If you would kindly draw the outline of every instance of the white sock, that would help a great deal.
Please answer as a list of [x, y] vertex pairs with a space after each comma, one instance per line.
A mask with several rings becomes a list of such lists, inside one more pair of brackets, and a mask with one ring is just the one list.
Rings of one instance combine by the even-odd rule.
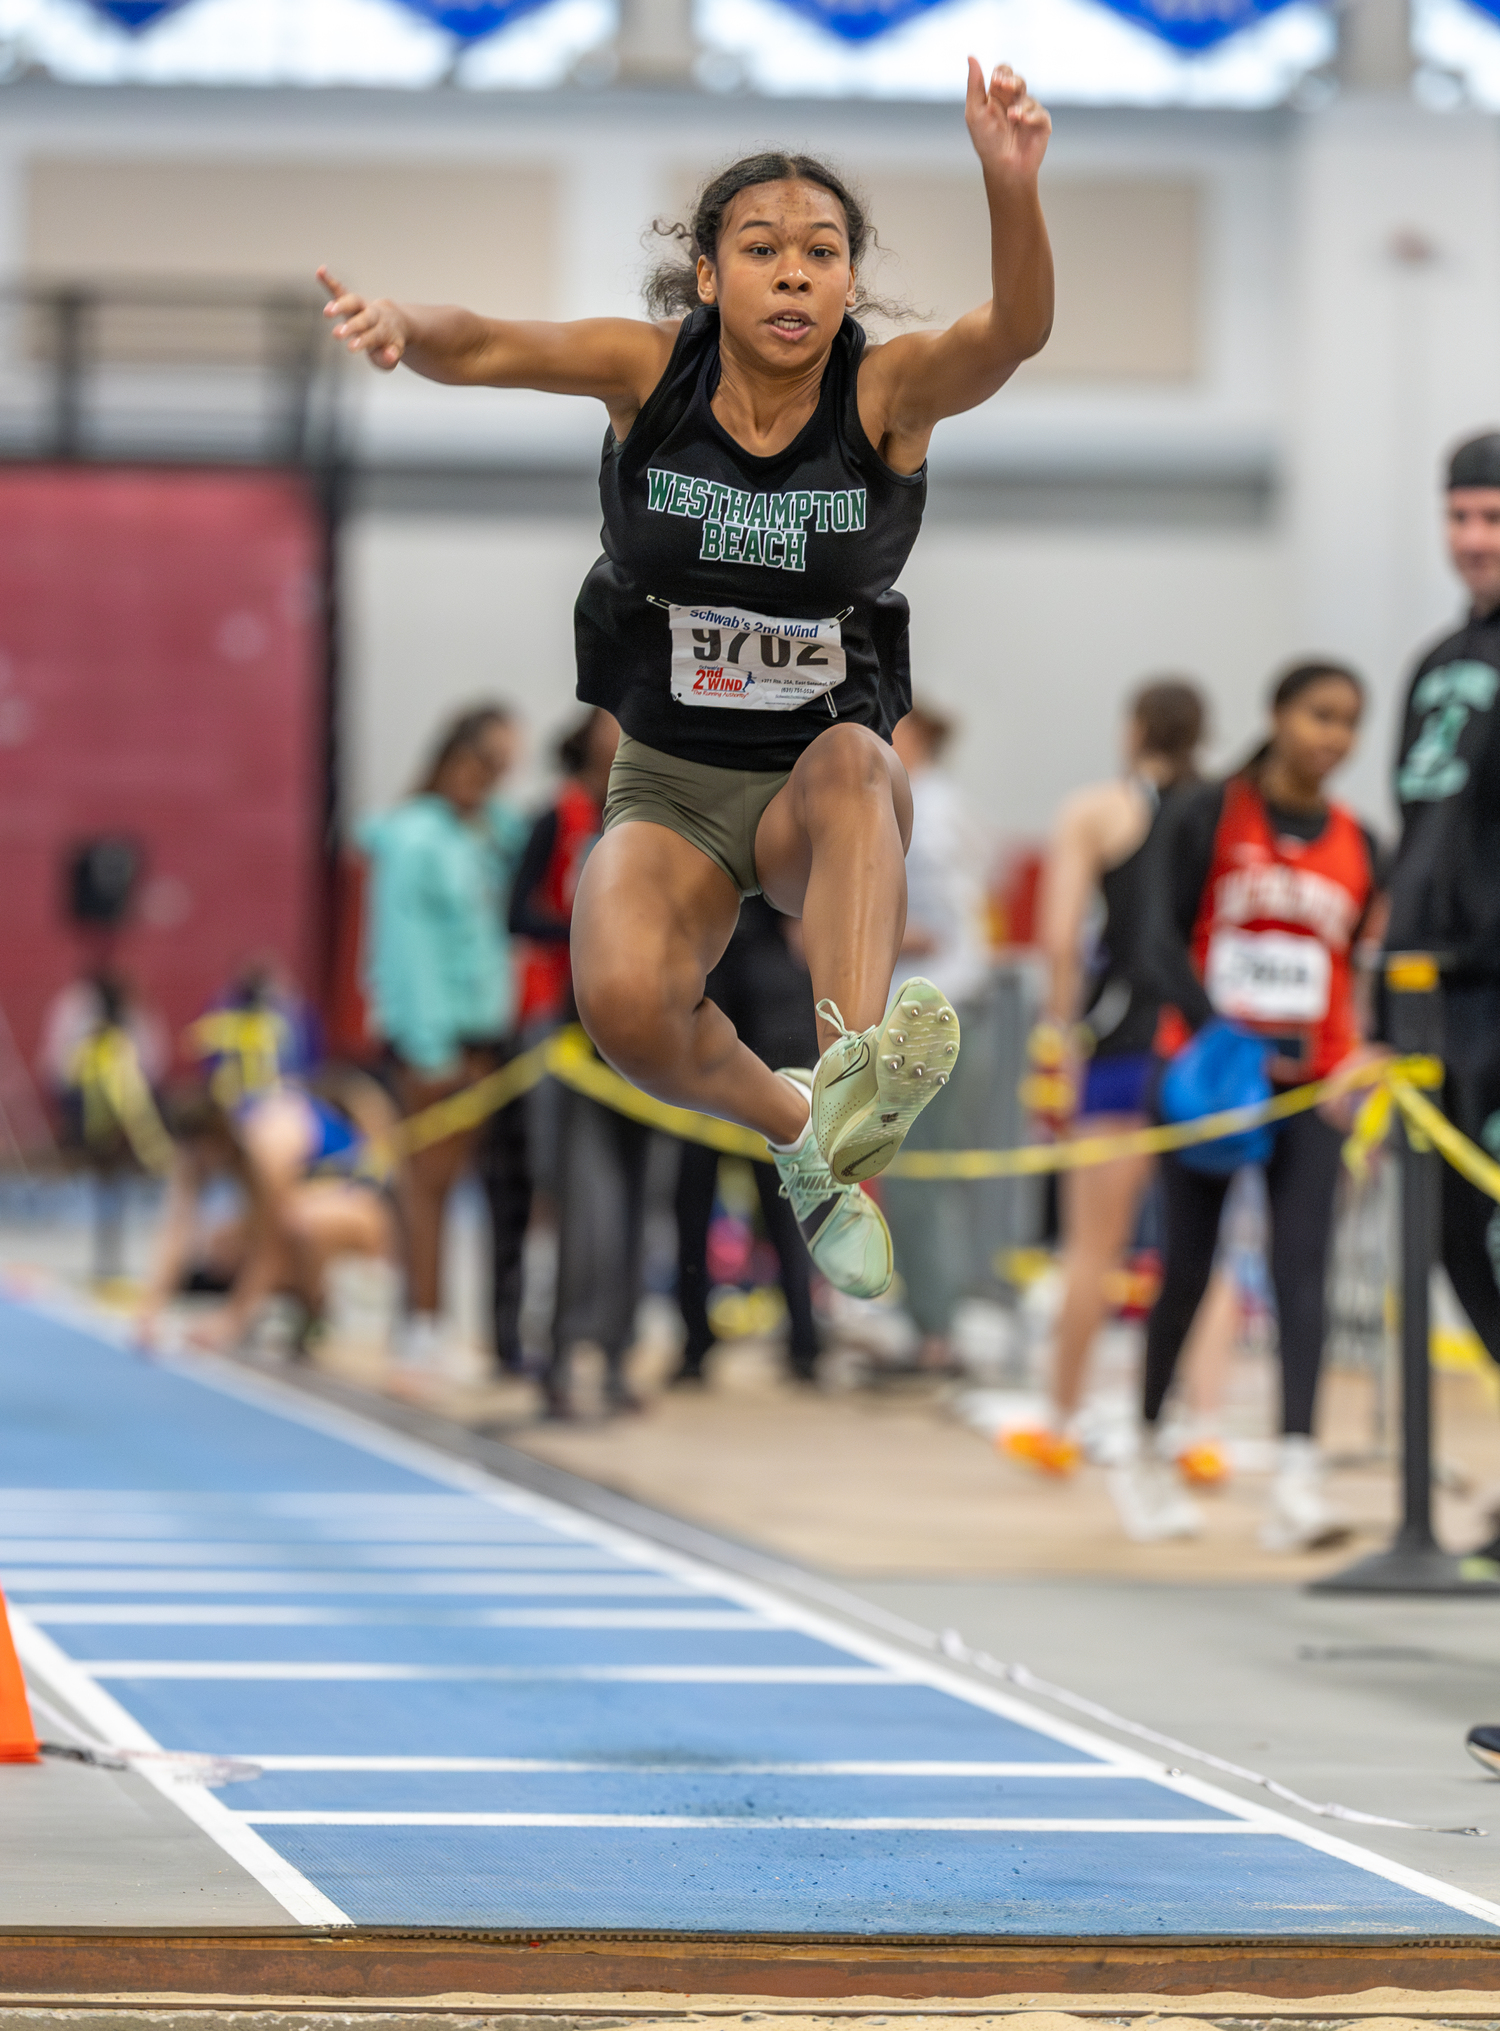
[[794, 1080], [786, 1079], [785, 1083], [807, 1103], [808, 1109], [807, 1123], [799, 1136], [791, 1143], [781, 1144], [768, 1140], [768, 1147], [774, 1152], [780, 1154], [795, 1154], [803, 1147], [811, 1130], [811, 1098], [806, 1089]]

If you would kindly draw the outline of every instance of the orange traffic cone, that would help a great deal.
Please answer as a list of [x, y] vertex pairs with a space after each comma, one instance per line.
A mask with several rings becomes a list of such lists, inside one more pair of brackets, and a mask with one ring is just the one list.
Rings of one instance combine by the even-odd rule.
[[39, 1762], [40, 1757], [22, 1672], [6, 1614], [3, 1593], [0, 1593], [0, 1763]]

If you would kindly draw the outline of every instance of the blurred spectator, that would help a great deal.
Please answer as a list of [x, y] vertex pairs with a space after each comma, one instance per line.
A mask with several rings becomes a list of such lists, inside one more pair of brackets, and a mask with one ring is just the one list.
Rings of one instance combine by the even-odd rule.
[[[358, 834], [371, 862], [365, 955], [372, 1025], [386, 1043], [401, 1112], [412, 1115], [492, 1072], [505, 1054], [513, 1017], [513, 991], [501, 913], [503, 871], [488, 807], [499, 776], [494, 736], [504, 710], [489, 704], [463, 713], [443, 730], [416, 792], [394, 810], [366, 823]], [[444, 1214], [450, 1190], [474, 1155], [479, 1130], [467, 1128], [413, 1153], [406, 1162], [404, 1198], [408, 1313], [398, 1352], [405, 1371], [447, 1377], [468, 1375], [470, 1357], [447, 1334], [441, 1311], [440, 1273]]]
[[188, 1026], [185, 1039], [189, 1052], [204, 1065], [214, 1097], [222, 1107], [232, 1108], [248, 1095], [271, 1088], [283, 1079], [307, 1077], [319, 1065], [323, 1052], [321, 1027], [316, 1015], [278, 959], [262, 955], [249, 963], [204, 1015]]
[[533, 824], [516, 873], [509, 915], [509, 931], [525, 940], [520, 997], [520, 1022], [524, 1036], [535, 1037], [576, 1018], [572, 995], [569, 947], [572, 907], [583, 866], [601, 828], [603, 801], [620, 732], [611, 714], [595, 707], [558, 742], [555, 755], [564, 775], [554, 797]]
[[[1268, 739], [1224, 782], [1192, 785], [1174, 799], [1152, 842], [1142, 954], [1148, 979], [1163, 1007], [1156, 1048], [1169, 1062], [1155, 1099], [1164, 1119], [1183, 1120], [1317, 1081], [1365, 1059], [1351, 956], [1380, 900], [1384, 857], [1376, 839], [1351, 811], [1325, 796], [1327, 779], [1354, 748], [1364, 706], [1364, 684], [1349, 668], [1318, 659], [1289, 668], [1271, 692]], [[1271, 1551], [1307, 1551], [1348, 1533], [1324, 1489], [1322, 1460], [1312, 1434], [1325, 1331], [1325, 1286], [1349, 1101], [1295, 1114], [1274, 1126], [1163, 1156], [1163, 1283], [1146, 1332], [1142, 1446], [1112, 1478], [1111, 1488], [1127, 1534], [1139, 1541], [1193, 1535], [1202, 1521], [1160, 1459], [1157, 1430], [1184, 1340], [1208, 1284], [1233, 1169], [1246, 1162], [1263, 1167], [1282, 1380], [1281, 1441], [1261, 1543]]]
[[[742, 901], [737, 927], [719, 964], [709, 973], [704, 992], [733, 1023], [741, 1041], [773, 1068], [816, 1064], [818, 1045], [810, 976], [800, 953], [800, 928], [757, 894]], [[682, 1143], [676, 1199], [678, 1235], [678, 1299], [688, 1333], [674, 1383], [702, 1382], [706, 1357], [717, 1342], [708, 1315], [708, 1247], [719, 1162], [717, 1151], [696, 1143]], [[811, 1300], [811, 1261], [789, 1202], [782, 1197], [774, 1164], [751, 1164], [766, 1230], [777, 1256], [788, 1313], [788, 1362], [793, 1375], [805, 1381], [815, 1377], [818, 1347]]]
[[[1046, 998], [1028, 1049], [1035, 1071], [1027, 1084], [1034, 1111], [1054, 1134], [1108, 1135], [1145, 1126], [1160, 998], [1148, 980], [1144, 947], [1151, 842], [1177, 796], [1198, 781], [1196, 761], [1206, 728], [1205, 702], [1196, 683], [1163, 677], [1144, 685], [1131, 698], [1125, 721], [1121, 776], [1074, 792], [1061, 807], [1048, 852], [1040, 896], [1040, 936], [1049, 971]], [[1003, 1443], [1011, 1455], [1054, 1475], [1071, 1472], [1083, 1454], [1077, 1429], [1091, 1345], [1110, 1308], [1109, 1288], [1137, 1226], [1154, 1163], [1150, 1157], [1126, 1157], [1065, 1174], [1058, 1185], [1063, 1218], [1063, 1298], [1055, 1329], [1049, 1422], [1008, 1432]]]
[[303, 1342], [324, 1313], [326, 1268], [337, 1255], [395, 1259], [396, 1225], [390, 1198], [380, 1179], [361, 1169], [365, 1141], [389, 1129], [395, 1117], [387, 1097], [372, 1080], [354, 1073], [330, 1079], [322, 1094], [286, 1084], [251, 1096], [233, 1110], [225, 1109], [207, 1089], [195, 1089], [168, 1102], [167, 1116], [176, 1149], [156, 1258], [136, 1326], [143, 1345], [155, 1342], [162, 1308], [181, 1291], [223, 1292], [224, 1306], [195, 1327], [189, 1338], [204, 1348], [232, 1348], [251, 1334], [264, 1301], [278, 1293], [294, 1297], [304, 1310]]
[[[549, 1352], [542, 1380], [547, 1414], [564, 1419], [575, 1414], [569, 1379], [572, 1351], [582, 1341], [599, 1345], [605, 1356], [607, 1405], [616, 1411], [638, 1408], [623, 1375], [641, 1292], [648, 1128], [549, 1080], [539, 1095], [538, 1166], [556, 1199], [558, 1223], [557, 1287]], [[537, 818], [516, 876], [509, 913], [510, 931], [529, 940], [522, 997], [523, 1039], [530, 1044], [575, 1017], [568, 944], [574, 898], [584, 862], [601, 829], [604, 798], [620, 730], [613, 716], [596, 707], [558, 744], [558, 758], [566, 774], [550, 806]]]
[[[940, 987], [958, 1012], [964, 1045], [947, 1086], [918, 1119], [905, 1141], [907, 1150], [967, 1148], [993, 1059], [982, 1041], [982, 995], [988, 972], [981, 863], [958, 784], [940, 764], [954, 733], [953, 721], [921, 700], [896, 727], [892, 741], [912, 783], [913, 827], [907, 858], [908, 909], [901, 959]], [[978, 1206], [970, 1188], [962, 1182], [907, 1180], [888, 1175], [880, 1185], [908, 1308], [920, 1334], [919, 1363], [939, 1369], [954, 1365], [949, 1340], [954, 1307], [967, 1290], [982, 1252], [972, 1229]]]
[[[527, 1099], [523, 1096], [489, 1115], [480, 1128], [475, 1163], [487, 1203], [491, 1240], [491, 1305], [495, 1352], [501, 1369], [512, 1374], [523, 1371], [526, 1366], [520, 1331], [525, 1238], [530, 1219], [533, 1195]], [[494, 788], [485, 810], [497, 857], [501, 900], [499, 926], [511, 988], [512, 1011], [505, 1038], [496, 1051], [496, 1065], [508, 1063], [519, 1051], [520, 1000], [507, 920], [510, 896], [531, 829], [524, 812], [500, 791], [517, 764], [521, 743], [519, 726], [510, 711], [497, 707], [483, 739], [494, 770]]]
[[153, 1098], [168, 1069], [172, 1051], [166, 1026], [138, 997], [124, 973], [102, 965], [60, 992], [46, 1011], [37, 1061], [41, 1084], [57, 1116], [61, 1147], [83, 1161], [93, 1176], [93, 1277], [102, 1283], [121, 1274], [124, 1264], [125, 1191], [127, 1176], [140, 1165], [151, 1163], [162, 1134]]
[[[114, 968], [100, 967], [60, 991], [46, 1009], [36, 1062], [40, 1085], [57, 1111], [63, 1146], [82, 1151], [98, 1138], [86, 1132], [84, 1084], [80, 1076], [86, 1045], [106, 1031], [119, 1029], [128, 1038], [148, 1088], [159, 1088], [171, 1064], [171, 1042], [166, 1025], [139, 997], [127, 976]], [[110, 1134], [117, 1140], [121, 1130], [116, 1122]]]
[[[1454, 448], [1446, 476], [1445, 522], [1448, 557], [1470, 598], [1464, 624], [1424, 652], [1411, 677], [1400, 730], [1395, 781], [1403, 828], [1392, 872], [1387, 951], [1430, 951], [1440, 958], [1444, 1113], [1492, 1155], [1500, 1154], [1500, 708], [1500, 433], [1487, 432]], [[1500, 1364], [1500, 1208], [1449, 1163], [1441, 1168], [1441, 1256], [1458, 1300], [1492, 1360]], [[1500, 1560], [1500, 1520], [1494, 1516], [1497, 1534], [1481, 1555]]]

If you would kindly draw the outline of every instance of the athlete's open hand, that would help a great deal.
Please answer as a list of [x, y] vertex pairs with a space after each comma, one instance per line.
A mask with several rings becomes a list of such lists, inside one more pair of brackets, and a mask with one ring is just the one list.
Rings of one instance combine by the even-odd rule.
[[1006, 64], [995, 67], [987, 87], [979, 61], [969, 56], [965, 119], [975, 148], [987, 173], [997, 170], [1014, 176], [1035, 177], [1044, 155], [1051, 130], [1050, 114], [1027, 93], [1025, 81]]
[[374, 367], [389, 373], [401, 362], [409, 337], [406, 321], [397, 305], [381, 298], [371, 302], [345, 288], [324, 266], [316, 271], [331, 300], [324, 308], [324, 316], [334, 321], [332, 336], [344, 342], [351, 353], [364, 353]]

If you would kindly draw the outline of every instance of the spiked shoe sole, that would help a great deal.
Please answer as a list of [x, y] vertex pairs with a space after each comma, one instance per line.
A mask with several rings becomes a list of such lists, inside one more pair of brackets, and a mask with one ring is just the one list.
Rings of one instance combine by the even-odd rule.
[[951, 1005], [934, 984], [917, 977], [904, 985], [875, 1042], [873, 1090], [838, 1121], [824, 1153], [834, 1177], [843, 1183], [861, 1183], [883, 1171], [898, 1151], [914, 1119], [946, 1083], [956, 1063], [960, 1041], [959, 1020]]

